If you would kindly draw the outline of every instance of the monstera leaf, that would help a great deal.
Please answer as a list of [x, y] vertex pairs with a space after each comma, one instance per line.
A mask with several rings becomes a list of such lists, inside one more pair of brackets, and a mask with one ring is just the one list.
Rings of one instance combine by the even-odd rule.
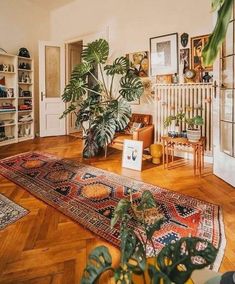
[[189, 238], [181, 238], [180, 240], [170, 244], [164, 247], [160, 252], [157, 258], [157, 263], [160, 271], [166, 275], [173, 282], [177, 284], [185, 283], [190, 277], [194, 269], [201, 269], [213, 263], [215, 260], [217, 253], [217, 249], [211, 244], [202, 239], [194, 237]]
[[118, 220], [122, 220], [125, 215], [127, 214], [129, 209], [130, 209], [131, 205], [130, 201], [126, 199], [121, 199], [118, 203], [116, 207], [115, 208], [114, 212], [113, 217], [111, 220], [111, 227], [113, 228], [115, 224], [116, 224]]
[[131, 110], [130, 106], [127, 102], [127, 101], [122, 98], [118, 99], [120, 100], [112, 100], [109, 104], [108, 106], [112, 115], [112, 116], [115, 120], [116, 127], [116, 131], [120, 131], [126, 128], [130, 120], [131, 114]]
[[62, 96], [62, 100], [65, 102], [74, 102], [78, 100], [84, 95], [86, 94], [87, 88], [88, 87], [86, 82], [81, 78], [77, 78], [79, 79], [74, 80], [76, 79], [71, 80], [70, 82], [65, 88], [64, 92]]
[[96, 40], [90, 43], [89, 42], [87, 46], [82, 52], [82, 57], [85, 62], [92, 64], [104, 64], [106, 61], [108, 57], [109, 53], [109, 46], [107, 41], [103, 39], [98, 39], [100, 40]]
[[97, 142], [97, 144], [101, 147], [103, 147], [111, 143], [114, 137], [116, 128], [115, 121], [113, 118], [110, 118], [109, 113], [105, 113], [102, 115], [98, 116], [95, 120], [93, 124], [94, 138]]
[[120, 58], [116, 58], [112, 65], [106, 65], [104, 68], [105, 71], [106, 69], [106, 74], [109, 75], [121, 74], [122, 75], [126, 73], [129, 67], [129, 62], [127, 58], [125, 57], [118, 57]]
[[92, 69], [93, 68], [92, 65], [86, 62], [82, 62], [82, 63], [76, 65], [73, 70], [71, 76], [71, 80], [75, 80], [80, 78], [83, 77], [83, 76], [88, 74]]
[[72, 112], [75, 112], [77, 109], [77, 105], [76, 105], [72, 103], [63, 113], [60, 117], [60, 119], [64, 118], [65, 116]]
[[92, 284], [99, 279], [100, 275], [105, 271], [111, 268], [112, 260], [112, 258], [108, 250], [105, 246], [99, 246], [94, 249], [89, 256], [89, 262], [83, 273], [82, 279], [81, 280], [81, 284]]
[[215, 1], [215, 0], [213, 2], [214, 8], [216, 8], [221, 4], [220, 8], [218, 12], [218, 16], [217, 20], [216, 25], [213, 32], [210, 36], [208, 41], [202, 52], [203, 62], [204, 66], [211, 66], [215, 60], [220, 49], [221, 45], [225, 38], [229, 23], [232, 14], [233, 0], [219, 0]]
[[83, 151], [83, 157], [86, 158], [90, 158], [95, 156], [99, 151], [99, 147], [97, 143], [94, 138], [94, 134], [92, 130], [93, 129], [88, 129], [86, 134], [84, 138], [85, 138], [85, 143]]
[[128, 101], [130, 102], [140, 98], [140, 97], [143, 93], [144, 90], [143, 85], [140, 78], [135, 76], [129, 76], [125, 75], [127, 76], [122, 77], [120, 81], [121, 90], [119, 92], [122, 96], [124, 98]]

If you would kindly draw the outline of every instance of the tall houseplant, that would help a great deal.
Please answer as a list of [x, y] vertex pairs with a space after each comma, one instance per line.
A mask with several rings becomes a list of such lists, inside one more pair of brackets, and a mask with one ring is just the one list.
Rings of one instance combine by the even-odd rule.
[[[65, 89], [62, 98], [64, 102], [70, 105], [64, 112], [62, 118], [73, 112], [76, 116], [76, 126], [82, 128], [84, 133], [85, 145], [83, 151], [83, 156], [87, 158], [95, 156], [99, 152], [100, 148], [107, 146], [113, 139], [116, 131], [122, 131], [127, 125], [131, 116], [131, 110], [129, 102], [139, 99], [143, 92], [143, 85], [141, 79], [129, 71], [129, 61], [124, 57], [120, 57], [115, 59], [112, 64], [106, 64], [109, 54], [109, 46], [107, 41], [103, 39], [99, 39], [88, 44], [82, 51], [82, 62], [75, 67], [71, 75], [71, 79]], [[107, 77], [111, 83], [107, 84]]]

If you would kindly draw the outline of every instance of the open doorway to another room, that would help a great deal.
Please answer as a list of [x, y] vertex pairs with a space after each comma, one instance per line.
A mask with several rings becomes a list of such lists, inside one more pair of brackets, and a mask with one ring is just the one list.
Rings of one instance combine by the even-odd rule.
[[[71, 74], [74, 68], [77, 64], [81, 63], [81, 54], [83, 47], [83, 42], [84, 41], [81, 40], [72, 42], [66, 44], [66, 83], [67, 85], [70, 79], [71, 75]], [[78, 138], [82, 138], [82, 129], [78, 129], [75, 124], [76, 120], [76, 116], [73, 112], [68, 116], [67, 121], [67, 132], [66, 130], [67, 135], [71, 135], [76, 137]]]

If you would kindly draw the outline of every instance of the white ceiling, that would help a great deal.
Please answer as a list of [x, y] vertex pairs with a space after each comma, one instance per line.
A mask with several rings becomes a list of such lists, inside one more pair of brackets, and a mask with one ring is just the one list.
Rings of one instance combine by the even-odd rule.
[[75, 0], [49, 0], [51, 1], [45, 0], [28, 0], [26, 1], [30, 1], [29, 2], [41, 7], [42, 8], [49, 11], [52, 10], [56, 9], [69, 3]]

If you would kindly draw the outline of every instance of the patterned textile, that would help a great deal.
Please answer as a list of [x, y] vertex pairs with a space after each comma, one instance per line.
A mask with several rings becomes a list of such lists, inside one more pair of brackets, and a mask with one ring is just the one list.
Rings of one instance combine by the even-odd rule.
[[[218, 255], [218, 259], [215, 264], [215, 268], [218, 268], [222, 258], [225, 242], [220, 207], [197, 199], [125, 177], [99, 169], [69, 160], [60, 159], [48, 154], [37, 152], [31, 152], [8, 158], [0, 161], [0, 173], [10, 180], [26, 189], [31, 193], [75, 220], [85, 227], [114, 245], [119, 246], [120, 242], [119, 235], [119, 226], [111, 229], [110, 224], [110, 219], [119, 200], [123, 198], [129, 198], [130, 187], [132, 191], [133, 202], [138, 204], [141, 194], [145, 190], [150, 190], [153, 194], [160, 209], [165, 218], [164, 224], [160, 230], [156, 232], [153, 238], [156, 250], [159, 251], [168, 243], [186, 236], [196, 236], [207, 240], [221, 250]], [[154, 254], [149, 246], [147, 250], [147, 256]], [[137, 225], [133, 222], [132, 226], [136, 229]]]
[[6, 197], [4, 195], [0, 194], [0, 230], [4, 229], [6, 227], [10, 224], [16, 221], [21, 218], [27, 214], [28, 214], [28, 210], [25, 209], [13, 202]]

